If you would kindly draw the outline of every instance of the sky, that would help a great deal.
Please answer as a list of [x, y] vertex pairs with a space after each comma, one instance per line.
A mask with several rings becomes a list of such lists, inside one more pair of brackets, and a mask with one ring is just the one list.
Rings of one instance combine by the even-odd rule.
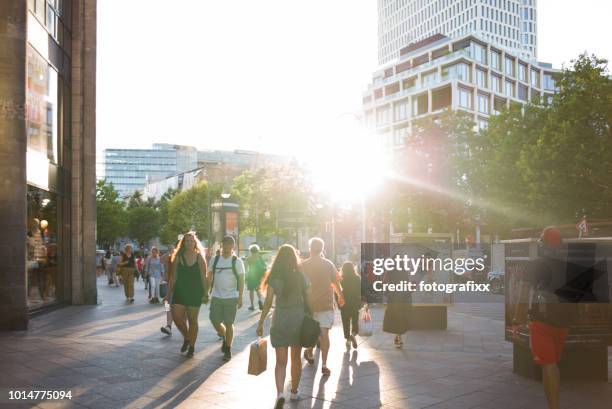
[[[156, 142], [192, 145], [202, 149], [243, 149], [289, 154], [294, 156], [315, 155], [326, 146], [336, 154], [347, 142], [346, 136], [337, 138], [338, 125], [360, 109], [361, 96], [377, 66], [377, 19], [376, 0], [240, 0], [224, 1], [188, 0], [99, 0], [98, 25], [97, 108], [97, 149], [126, 147], [147, 148]], [[538, 19], [539, 59], [559, 67], [585, 50], [606, 58], [612, 58], [612, 31], [609, 20], [612, 13], [612, 0], [539, 0]]]

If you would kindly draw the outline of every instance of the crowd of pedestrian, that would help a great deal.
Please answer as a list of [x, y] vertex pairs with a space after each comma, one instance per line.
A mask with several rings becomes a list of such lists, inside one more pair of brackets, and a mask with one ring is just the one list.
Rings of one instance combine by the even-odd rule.
[[[266, 319], [272, 310], [270, 340], [276, 356], [275, 376], [277, 396], [275, 409], [282, 408], [285, 402], [284, 388], [288, 363], [290, 359], [291, 388], [289, 400], [300, 400], [299, 387], [302, 370], [302, 357], [310, 366], [315, 363], [313, 345], [304, 345], [304, 322], [308, 316], [318, 324], [316, 347], [320, 350], [322, 376], [329, 376], [328, 358], [331, 347], [329, 333], [334, 324], [335, 312], [339, 307], [346, 350], [358, 347], [357, 337], [360, 332], [360, 310], [369, 317], [368, 306], [362, 296], [361, 278], [353, 262], [345, 262], [339, 270], [325, 256], [323, 239], [313, 238], [309, 241], [309, 256], [303, 259], [297, 250], [289, 244], [281, 245], [269, 269], [257, 245], [252, 245], [244, 262], [235, 252], [236, 240], [230, 236], [223, 237], [220, 250], [209, 258], [195, 232], [186, 232], [163, 256], [154, 246], [149, 255], [136, 254], [129, 243], [120, 253], [106, 252], [101, 263], [111, 286], [123, 285], [127, 304], [134, 304], [134, 281], [142, 277], [152, 305], [163, 301], [166, 310], [165, 323], [160, 329], [166, 335], [172, 335], [172, 325], [176, 326], [184, 339], [180, 351], [188, 357], [194, 356], [199, 327], [198, 316], [202, 304], [209, 304], [209, 319], [221, 342], [221, 351], [225, 361], [231, 361], [237, 311], [242, 307], [245, 285], [249, 295], [249, 311], [255, 311], [255, 296], [261, 312], [255, 335], [263, 338]], [[558, 408], [559, 373], [557, 366], [567, 332], [566, 328], [548, 316], [533, 312], [529, 331], [533, 333], [535, 362], [543, 367], [546, 394], [551, 408]], [[409, 329], [412, 304], [410, 291], [388, 293], [382, 331], [394, 335], [394, 344], [398, 349], [403, 347], [402, 335]], [[541, 281], [550, 280], [552, 257], [537, 260], [529, 265], [535, 288]], [[548, 228], [542, 235], [547, 255], [554, 253], [560, 242], [559, 230]], [[389, 271], [383, 278], [383, 282], [398, 283], [410, 278], [400, 271]], [[549, 348], [547, 342], [556, 345]]]

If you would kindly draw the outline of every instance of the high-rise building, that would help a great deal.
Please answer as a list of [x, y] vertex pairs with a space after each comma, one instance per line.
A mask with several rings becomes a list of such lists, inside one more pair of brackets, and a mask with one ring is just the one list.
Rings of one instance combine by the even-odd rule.
[[143, 191], [147, 180], [159, 180], [175, 174], [192, 170], [198, 167], [198, 153], [195, 147], [169, 144], [153, 144], [152, 149], [105, 149], [103, 155], [103, 162], [104, 174], [99, 176], [111, 182], [121, 198], [126, 198], [138, 190]]
[[425, 39], [437, 34], [441, 34], [451, 38], [456, 38], [470, 34], [474, 34], [494, 45], [509, 51], [517, 56], [529, 59], [537, 59], [537, 0], [378, 0], [378, 56], [379, 64], [384, 64], [399, 57], [399, 51], [408, 45]]
[[0, 329], [26, 329], [29, 316], [66, 304], [93, 304], [97, 303], [96, 276], [95, 125], [96, 89], [96, 0], [1, 0], [0, 5], [0, 147], [0, 224], [2, 228], [0, 234]]
[[551, 65], [520, 57], [472, 34], [453, 39], [438, 34], [429, 38], [401, 49], [399, 59], [383, 66], [374, 74], [372, 82], [363, 95], [364, 124], [380, 138], [382, 143], [391, 149], [401, 145], [410, 134], [415, 119], [438, 114], [447, 109], [463, 111], [471, 115], [479, 129], [487, 126], [489, 117], [514, 103], [549, 103], [557, 89], [554, 77], [558, 70], [553, 69]]

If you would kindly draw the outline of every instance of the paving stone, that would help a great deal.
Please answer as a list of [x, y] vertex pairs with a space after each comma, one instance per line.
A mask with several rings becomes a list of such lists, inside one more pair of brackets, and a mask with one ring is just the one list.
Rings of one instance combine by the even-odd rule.
[[[208, 308], [200, 310], [200, 326], [195, 356], [190, 359], [180, 354], [181, 336], [175, 329], [173, 337], [162, 336], [158, 328], [166, 322], [163, 309], [146, 303], [141, 283], [137, 283], [136, 304], [123, 304], [122, 288], [110, 288], [99, 281], [102, 305], [82, 307], [73, 306], [34, 318], [29, 331], [0, 334], [0, 385], [4, 388], [27, 389], [33, 386], [73, 391], [72, 401], [28, 403], [21, 407], [54, 408], [205, 408], [215, 409], [272, 408], [275, 400], [274, 349], [268, 349], [268, 370], [257, 377], [247, 374], [249, 343], [255, 339], [255, 325], [259, 315], [243, 310], [238, 313], [233, 358], [228, 364], [222, 361], [218, 340], [207, 319]], [[286, 408], [331, 409], [505, 408], [510, 409], [546, 407], [541, 383], [518, 377], [512, 373], [512, 346], [503, 338], [503, 322], [497, 319], [469, 315], [479, 313], [476, 307], [470, 309], [449, 308], [448, 331], [409, 331], [404, 338], [405, 347], [399, 351], [393, 345], [393, 335], [380, 333], [383, 309], [372, 308], [376, 331], [373, 337], [360, 339], [358, 351], [346, 352], [340, 328], [331, 330], [332, 346], [328, 360], [332, 375], [322, 378], [320, 357], [317, 352], [315, 366], [304, 365], [300, 390], [303, 400], [287, 403]], [[608, 409], [612, 396], [612, 383], [563, 382], [562, 408]], [[487, 306], [486, 316], [504, 316], [500, 306]], [[287, 367], [286, 390], [290, 388], [290, 373]]]

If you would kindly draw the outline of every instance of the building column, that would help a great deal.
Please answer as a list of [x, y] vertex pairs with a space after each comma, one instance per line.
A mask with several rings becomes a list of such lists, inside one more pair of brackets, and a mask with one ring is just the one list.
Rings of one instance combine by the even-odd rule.
[[26, 152], [27, 146], [26, 123], [26, 40], [27, 2], [23, 0], [1, 0], [0, 6], [0, 176], [0, 234], [0, 258], [2, 265], [0, 269], [0, 330], [26, 330], [28, 321], [26, 275], [26, 221], [27, 217], [26, 198], [27, 183], [26, 170]]
[[459, 108], [459, 103], [458, 82], [454, 79], [451, 83], [451, 95], [452, 93], [451, 100], [451, 108], [453, 111]]
[[96, 273], [96, 213], [95, 190], [96, 186], [95, 173], [96, 156], [95, 145], [95, 103], [96, 93], [95, 89], [96, 69], [96, 0], [78, 0], [72, 2], [73, 31], [72, 46], [72, 146], [73, 152], [71, 173], [72, 177], [72, 202], [71, 217], [72, 263], [71, 267], [72, 275], [72, 304], [97, 304]]

